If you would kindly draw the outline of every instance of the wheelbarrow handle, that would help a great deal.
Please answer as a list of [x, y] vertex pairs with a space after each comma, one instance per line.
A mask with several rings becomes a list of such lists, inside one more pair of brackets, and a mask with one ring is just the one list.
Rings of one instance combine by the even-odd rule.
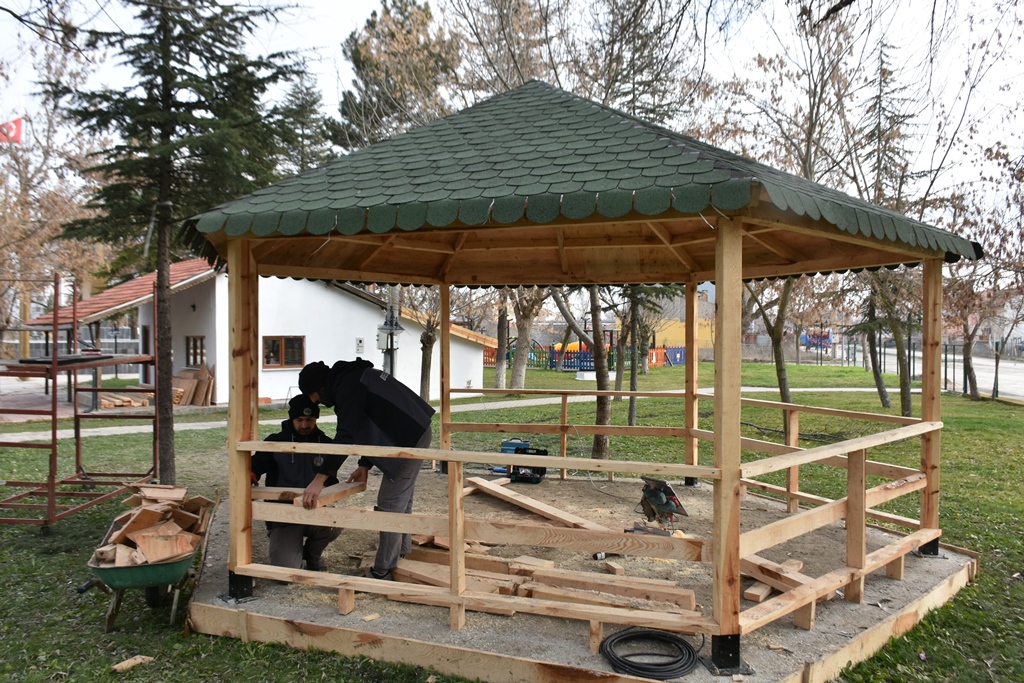
[[84, 582], [76, 588], [78, 594], [83, 594], [93, 587], [96, 587], [105, 593], [110, 595], [111, 591], [102, 580], [97, 577], [94, 577]]

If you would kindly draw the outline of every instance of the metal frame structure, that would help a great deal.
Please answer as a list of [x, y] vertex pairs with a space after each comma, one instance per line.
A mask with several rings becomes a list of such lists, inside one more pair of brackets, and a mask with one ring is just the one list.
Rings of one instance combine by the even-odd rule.
[[[81, 420], [86, 419], [135, 419], [152, 421], [156, 429], [156, 413], [122, 415], [79, 413], [78, 398], [80, 393], [99, 394], [102, 368], [122, 364], [156, 364], [155, 356], [137, 355], [91, 359], [77, 355], [77, 320], [73, 304], [71, 321], [70, 356], [59, 356], [60, 317], [54, 313], [52, 329], [53, 344], [49, 350], [49, 363], [9, 363], [0, 370], [0, 377], [44, 378], [50, 388], [48, 409], [3, 407], [0, 397], [0, 415], [27, 415], [50, 418], [50, 431], [39, 433], [49, 437], [39, 442], [13, 442], [0, 440], [0, 449], [34, 449], [47, 452], [47, 472], [45, 481], [4, 479], [1, 486], [17, 490], [0, 501], [0, 509], [39, 513], [33, 516], [0, 516], [0, 524], [40, 525], [42, 533], [47, 534], [54, 523], [126, 491], [126, 483], [137, 484], [156, 480], [159, 475], [157, 451], [155, 437], [150, 468], [143, 472], [106, 472], [87, 469], [82, 455], [81, 440]], [[75, 440], [74, 474], [67, 476], [61, 474], [62, 461], [59, 455], [57, 377], [64, 372], [69, 373], [69, 395], [73, 408]], [[97, 381], [94, 387], [78, 387], [76, 374], [82, 370], [96, 370]], [[55, 305], [60, 291], [60, 276], [55, 274], [52, 281]], [[118, 392], [149, 392], [147, 388], [124, 388]]]

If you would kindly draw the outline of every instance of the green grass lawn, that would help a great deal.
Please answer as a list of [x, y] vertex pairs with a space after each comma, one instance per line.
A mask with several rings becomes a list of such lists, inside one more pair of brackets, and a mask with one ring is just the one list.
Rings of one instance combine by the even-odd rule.
[[[85, 564], [121, 505], [109, 502], [59, 522], [46, 537], [34, 526], [0, 525], [0, 558], [8, 576], [0, 607], [0, 675], [15, 681], [258, 681], [328, 680], [345, 682], [424, 683], [430, 671], [283, 647], [201, 635], [182, 635], [181, 615], [173, 628], [167, 624], [171, 608], [147, 609], [141, 591], [128, 591], [113, 634], [102, 633], [107, 597], [94, 590], [80, 596], [74, 588], [92, 576]], [[849, 682], [1023, 681], [1024, 673], [1024, 540], [1019, 525], [1024, 516], [1024, 501], [1020, 483], [1024, 407], [943, 396], [943, 461], [941, 514], [945, 542], [981, 553], [979, 580], [868, 661], [843, 674]], [[225, 490], [225, 428], [177, 433], [178, 481], [209, 497]], [[151, 442], [148, 435], [86, 438], [85, 460], [113, 467], [143, 460]], [[793, 387], [872, 386], [870, 375], [858, 369], [805, 366], [789, 368]], [[804, 446], [864, 434], [865, 425], [841, 418], [805, 416], [800, 423]], [[611, 449], [615, 459], [675, 460], [679, 450], [661, 439], [616, 437]], [[883, 413], [875, 393], [817, 392], [795, 396], [798, 403]], [[559, 406], [539, 406], [455, 415], [455, 420], [557, 423]], [[807, 491], [832, 497], [843, 495], [846, 474], [817, 466], [801, 469], [801, 484]], [[44, 471], [38, 452], [5, 449], [0, 461], [0, 478], [39, 476]], [[681, 411], [679, 400], [643, 399], [637, 405], [639, 424], [679, 424]], [[744, 434], [777, 441], [781, 420], [776, 410], [744, 409]], [[920, 454], [917, 440], [872, 450], [869, 458], [916, 466]], [[641, 390], [682, 388], [682, 368], [659, 368], [639, 381]], [[582, 388], [570, 375], [530, 371], [529, 388]], [[455, 434], [454, 448], [496, 451], [495, 435]], [[744, 365], [743, 380], [747, 386], [772, 386], [774, 375], [772, 365]], [[110, 665], [138, 654], [153, 656], [155, 661], [122, 674], [110, 674]], [[593, 405], [570, 404], [570, 420], [593, 423]], [[588, 456], [590, 439], [578, 437], [569, 441], [570, 455]], [[888, 507], [899, 514], [916, 515], [914, 495]], [[613, 403], [614, 423], [624, 423], [627, 400]], [[701, 427], [712, 424], [711, 402], [701, 402]], [[555, 437], [532, 437], [537, 446], [558, 450]], [[261, 411], [261, 419], [281, 419], [283, 411]], [[712, 367], [701, 365], [702, 379], [711, 381]], [[711, 463], [710, 448], [701, 449], [701, 463]], [[61, 450], [62, 462], [73, 456], [68, 443]], [[203, 421], [215, 419], [215, 411], [200, 415]], [[438, 683], [459, 680], [436, 675]]]

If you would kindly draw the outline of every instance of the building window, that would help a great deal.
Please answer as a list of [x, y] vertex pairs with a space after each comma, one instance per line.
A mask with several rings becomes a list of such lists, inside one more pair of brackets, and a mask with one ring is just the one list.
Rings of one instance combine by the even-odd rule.
[[205, 345], [205, 337], [201, 336], [186, 336], [186, 366], [191, 367], [198, 367], [206, 362]]
[[304, 337], [263, 337], [263, 368], [300, 368], [304, 366]]

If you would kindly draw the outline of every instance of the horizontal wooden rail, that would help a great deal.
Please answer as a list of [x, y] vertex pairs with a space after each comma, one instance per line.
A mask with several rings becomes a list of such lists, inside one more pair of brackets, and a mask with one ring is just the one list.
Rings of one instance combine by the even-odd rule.
[[604, 434], [610, 436], [639, 436], [684, 438], [691, 435], [689, 430], [684, 427], [636, 426], [616, 425], [589, 425], [524, 423], [520, 424], [508, 423], [484, 423], [451, 422], [443, 424], [444, 428], [452, 432], [469, 433], [517, 433], [585, 435]]
[[[655, 557], [688, 561], [701, 561], [709, 558], [708, 543], [698, 539], [529, 524], [518, 522], [498, 522], [467, 519], [465, 523], [465, 538], [484, 542], [575, 549], [590, 553], [603, 552], [634, 556]], [[252, 519], [297, 524], [308, 524], [350, 529], [447, 536], [449, 532], [449, 520], [447, 516], [382, 512], [347, 508], [327, 507], [312, 510], [268, 502], [252, 501]]]
[[900, 441], [941, 430], [943, 423], [935, 421], [907, 425], [876, 434], [868, 435], [836, 443], [747, 463], [741, 466], [741, 476], [748, 478], [786, 469], [795, 466], [818, 462], [836, 456]]
[[436, 461], [462, 462], [529, 467], [558, 467], [578, 470], [650, 475], [661, 475], [674, 478], [685, 477], [718, 479], [722, 476], [719, 468], [671, 463], [660, 463], [601, 460], [589, 458], [561, 458], [554, 460], [549, 456], [432, 449], [399, 449], [387, 447], [341, 444], [302, 443], [255, 441], [244, 441], [237, 444], [238, 450], [252, 452], [273, 452], [380, 457], [389, 457]]
[[[880, 422], [887, 422], [908, 425], [922, 422], [920, 418], [891, 415], [812, 406], [759, 399], [741, 398], [741, 406], [773, 408], [790, 411], [842, 417], [858, 420]], [[697, 393], [695, 398], [705, 400], [714, 400], [713, 394]], [[830, 390], [823, 388], [823, 392]]]
[[453, 595], [448, 587], [422, 585], [385, 581], [353, 576], [278, 567], [254, 563], [236, 566], [234, 572], [239, 575], [275, 580], [279, 580], [337, 589], [345, 589], [384, 595], [393, 600], [448, 607], [457, 604], [464, 605], [466, 609], [476, 611], [522, 612], [548, 616], [609, 623], [628, 624], [677, 632], [718, 634], [718, 627], [714, 620], [696, 613], [663, 613], [644, 610], [575, 603], [466, 591], [459, 595]]
[[[789, 446], [779, 443], [745, 437], [741, 437], [740, 442], [741, 448], [776, 455], [782, 455], [804, 450], [797, 447]], [[697, 438], [713, 442], [715, 441], [715, 435], [712, 431], [697, 429], [692, 429], [690, 434]]]
[[[847, 513], [846, 497], [789, 516], [740, 535], [740, 555], [744, 557], [754, 554], [843, 519]], [[866, 495], [866, 506], [870, 508], [880, 505], [891, 500], [924, 488], [927, 480], [923, 473], [917, 473], [913, 476], [881, 485], [867, 490]]]
[[652, 397], [685, 398], [686, 393], [682, 391], [654, 391], [640, 392], [605, 390], [566, 390], [544, 389], [531, 389], [451, 388], [449, 393], [465, 393], [489, 395], [532, 396], [606, 396], [627, 398], [632, 396], [637, 397]]
[[[790, 492], [783, 486], [777, 486], [751, 479], [742, 479], [742, 483], [749, 487], [773, 494], [783, 498], [789, 498], [813, 505], [820, 505], [834, 502], [833, 499], [817, 496], [803, 492]], [[886, 512], [870, 509], [865, 512], [867, 517], [876, 521], [892, 524], [915, 530], [921, 527], [920, 521]]]
[[868, 575], [898, 558], [940, 536], [942, 531], [935, 529], [927, 529], [912, 533], [866, 556], [866, 566], [861, 569], [846, 567], [821, 576], [809, 583], [793, 589], [740, 613], [741, 634], [747, 634], [827, 595], [833, 591], [841, 589], [853, 581]]

